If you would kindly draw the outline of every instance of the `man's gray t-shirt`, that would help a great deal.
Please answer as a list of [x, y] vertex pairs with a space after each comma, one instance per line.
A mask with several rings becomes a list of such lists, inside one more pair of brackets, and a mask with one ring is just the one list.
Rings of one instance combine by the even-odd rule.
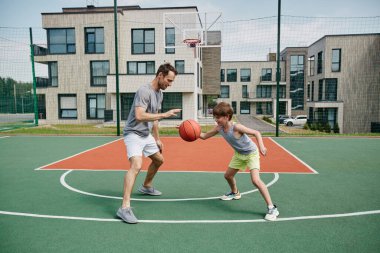
[[125, 126], [123, 132], [124, 136], [130, 133], [134, 133], [140, 136], [148, 136], [152, 127], [152, 122], [140, 122], [136, 120], [135, 109], [137, 107], [141, 107], [145, 108], [145, 111], [149, 113], [157, 113], [161, 110], [161, 106], [163, 98], [163, 94], [161, 90], [157, 91], [153, 89], [150, 83], [149, 83], [140, 87], [137, 91], [135, 95], [133, 103]]

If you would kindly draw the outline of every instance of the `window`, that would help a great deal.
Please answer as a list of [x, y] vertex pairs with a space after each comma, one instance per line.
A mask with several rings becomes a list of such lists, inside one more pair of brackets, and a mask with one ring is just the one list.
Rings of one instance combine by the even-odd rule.
[[270, 68], [264, 68], [263, 70], [262, 68], [261, 81], [272, 81], [272, 69]]
[[41, 119], [46, 119], [46, 95], [44, 94], [37, 94], [37, 102], [38, 118]]
[[251, 80], [251, 69], [241, 69], [240, 72], [240, 81], [243, 82], [250, 82]]
[[259, 115], [263, 114], [263, 110], [262, 105], [263, 103], [262, 102], [258, 102], [256, 105], [256, 114]]
[[304, 65], [304, 60], [305, 56], [303, 55], [291, 55], [290, 60], [290, 87], [289, 91], [290, 97], [292, 101], [292, 105], [291, 106], [293, 110], [303, 110], [304, 106], [304, 90], [305, 86]]
[[234, 113], [238, 112], [237, 111], [237, 106], [236, 108], [237, 104], [236, 101], [232, 101], [231, 105]]
[[[179, 108], [177, 109], [183, 109], [182, 100], [182, 93], [177, 92], [173, 93], [165, 92], [164, 94], [163, 92], [162, 112], [164, 112], [168, 111], [172, 109]], [[181, 112], [176, 115], [169, 118], [167, 119], [182, 119], [182, 110], [181, 111]]]
[[154, 54], [155, 52], [155, 30], [153, 29], [132, 29], [132, 54]]
[[225, 69], [221, 69], [220, 76], [221, 82], [225, 82]]
[[248, 98], [248, 86], [247, 85], [243, 85], [242, 88], [242, 98]]
[[330, 78], [325, 80], [325, 100], [330, 101], [336, 101], [337, 99], [337, 79]]
[[314, 55], [310, 57], [309, 60], [309, 74], [310, 76], [314, 76], [315, 64], [315, 57]]
[[109, 73], [109, 62], [107, 61], [92, 61], [90, 62], [91, 68], [91, 86], [106, 86], [107, 84], [107, 76]]
[[317, 64], [317, 74], [318, 74], [322, 73], [323, 69], [323, 53], [322, 51], [318, 53]]
[[127, 120], [128, 117], [131, 109], [132, 109], [133, 100], [134, 100], [135, 93], [123, 93], [120, 95], [121, 105], [121, 120]]
[[271, 98], [271, 86], [258, 85], [256, 88], [256, 98]]
[[[167, 46], [175, 46], [175, 29], [173, 28], [165, 28], [166, 47]], [[165, 51], [166, 54], [174, 54], [175, 52], [175, 48], [166, 48]]]
[[318, 101], [322, 101], [323, 99], [323, 79], [322, 79], [320, 80], [319, 80], [318, 95]]
[[341, 49], [333, 49], [332, 52], [332, 67], [331, 71], [334, 72], [340, 72], [341, 68]]
[[127, 62], [127, 74], [132, 75], [154, 74], [155, 74], [155, 62], [153, 61], [147, 61], [145, 62]]
[[314, 81], [312, 81], [311, 90], [311, 101], [314, 101]]
[[280, 86], [279, 89], [279, 98], [286, 98], [286, 86]]
[[56, 62], [49, 62], [48, 64], [49, 82], [49, 86], [56, 87], [58, 87], [58, 63]]
[[87, 109], [86, 107], [87, 113], [87, 119], [104, 119], [105, 105], [105, 95], [103, 94], [87, 94]]
[[185, 64], [184, 60], [176, 60], [175, 63], [175, 67], [178, 73], [185, 73]]
[[48, 45], [49, 53], [52, 54], [75, 54], [76, 50], [75, 45], [75, 32], [74, 28], [64, 28], [60, 29], [47, 29]]
[[221, 85], [221, 93], [220, 98], [229, 98], [230, 92], [230, 87], [227, 85]]
[[249, 102], [241, 101], [240, 104], [240, 114], [250, 114], [250, 104]]
[[310, 88], [310, 83], [308, 83], [307, 88], [307, 101], [310, 101], [310, 90], [311, 86]]
[[237, 80], [237, 69], [227, 69], [227, 82], [236, 82]]
[[89, 54], [94, 53], [104, 53], [104, 28], [85, 28], [85, 53]]
[[76, 94], [60, 94], [58, 95], [59, 107], [59, 118], [62, 119], [77, 119], [77, 101]]

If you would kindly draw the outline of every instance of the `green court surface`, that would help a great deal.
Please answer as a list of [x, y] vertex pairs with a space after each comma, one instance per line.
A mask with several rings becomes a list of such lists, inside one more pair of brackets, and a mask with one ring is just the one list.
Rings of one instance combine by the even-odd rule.
[[[118, 219], [115, 214], [121, 202], [124, 171], [93, 171], [71, 170], [35, 170], [43, 166], [115, 140], [113, 137], [43, 137], [14, 136], [0, 138], [0, 252], [195, 252], [378, 252], [380, 245], [379, 235], [380, 231], [380, 138], [272, 138], [281, 145], [319, 173], [312, 174], [261, 173], [262, 180], [267, 184], [273, 200], [279, 206], [280, 216], [276, 222], [263, 221], [266, 209], [264, 201], [250, 181], [249, 173], [240, 173], [236, 176], [240, 191], [245, 193], [239, 201], [221, 201], [216, 198], [228, 191], [228, 186], [221, 172], [159, 172], [155, 179], [155, 186], [165, 194], [155, 198], [142, 196], [134, 189], [132, 205], [140, 223], [136, 225], [129, 225]], [[145, 171], [138, 176], [135, 187], [143, 182]], [[217, 154], [210, 153], [210, 159], [217, 159]]]

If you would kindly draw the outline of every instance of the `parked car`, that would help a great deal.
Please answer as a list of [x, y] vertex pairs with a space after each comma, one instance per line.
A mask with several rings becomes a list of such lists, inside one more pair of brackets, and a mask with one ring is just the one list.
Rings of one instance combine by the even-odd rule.
[[279, 124], [283, 124], [285, 119], [290, 119], [291, 117], [287, 115], [279, 115]]
[[299, 115], [294, 118], [286, 119], [284, 120], [284, 124], [288, 126], [298, 125], [302, 125], [302, 127], [305, 123], [306, 125], [307, 119], [307, 115]]

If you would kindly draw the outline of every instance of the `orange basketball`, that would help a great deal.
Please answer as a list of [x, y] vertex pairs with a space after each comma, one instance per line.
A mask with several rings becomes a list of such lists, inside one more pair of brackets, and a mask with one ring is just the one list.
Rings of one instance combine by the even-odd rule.
[[186, 141], [190, 142], [194, 141], [200, 137], [201, 132], [201, 128], [199, 124], [195, 121], [191, 119], [183, 121], [179, 127], [179, 134], [182, 139]]

